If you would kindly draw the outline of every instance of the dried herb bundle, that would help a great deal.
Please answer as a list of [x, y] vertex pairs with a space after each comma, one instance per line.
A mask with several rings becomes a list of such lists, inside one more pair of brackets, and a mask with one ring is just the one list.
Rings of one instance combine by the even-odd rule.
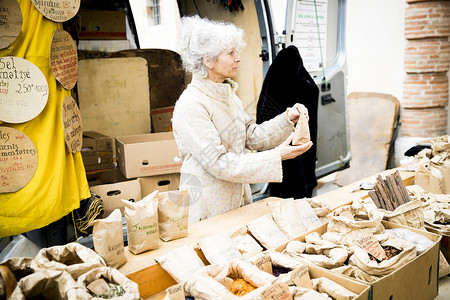
[[381, 176], [379, 175], [375, 184], [375, 190], [369, 192], [369, 195], [377, 207], [383, 209], [390, 211], [394, 210], [399, 206], [408, 202], [411, 200], [406, 189], [402, 179], [398, 171], [397, 170], [394, 174], [386, 176], [387, 177], [383, 180]]

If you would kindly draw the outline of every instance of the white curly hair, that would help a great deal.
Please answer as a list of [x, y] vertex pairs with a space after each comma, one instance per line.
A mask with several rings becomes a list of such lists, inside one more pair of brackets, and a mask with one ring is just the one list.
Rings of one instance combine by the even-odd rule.
[[244, 36], [244, 31], [231, 23], [218, 21], [213, 21], [206, 18], [201, 18], [196, 15], [181, 18], [181, 36], [178, 45], [178, 50], [182, 59], [184, 69], [189, 72], [199, 74], [204, 77], [208, 76], [203, 61], [204, 57], [211, 59], [212, 61], [216, 61], [218, 55], [223, 51], [234, 48], [238, 51], [245, 47]]

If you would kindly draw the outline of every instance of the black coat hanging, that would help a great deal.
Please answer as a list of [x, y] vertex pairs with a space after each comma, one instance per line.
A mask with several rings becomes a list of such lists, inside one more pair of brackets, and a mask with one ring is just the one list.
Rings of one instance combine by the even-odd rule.
[[282, 162], [283, 174], [283, 181], [280, 183], [269, 183], [269, 189], [270, 195], [283, 198], [288, 198], [292, 197], [296, 199], [307, 197], [311, 197], [313, 190], [317, 184], [317, 180], [315, 175], [316, 153], [317, 131], [317, 117], [319, 89], [310, 75], [304, 67], [303, 62], [297, 47], [293, 46], [289, 46], [279, 52], [270, 66], [263, 82], [261, 93], [257, 105], [257, 122], [258, 124], [270, 119], [283, 112], [285, 112], [288, 107], [292, 107], [295, 103], [301, 103], [308, 109], [309, 117], [309, 127], [311, 138], [313, 145], [307, 152], [291, 160], [286, 160]]

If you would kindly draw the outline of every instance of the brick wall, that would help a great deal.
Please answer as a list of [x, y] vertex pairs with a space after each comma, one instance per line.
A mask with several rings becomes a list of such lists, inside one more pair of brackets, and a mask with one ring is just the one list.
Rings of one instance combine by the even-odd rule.
[[408, 5], [405, 14], [405, 35], [406, 39], [404, 68], [406, 73], [403, 89], [402, 114], [402, 122], [401, 135], [413, 137], [433, 137], [447, 134], [448, 116], [447, 108], [449, 99], [449, 84], [448, 73], [450, 66], [450, 1], [421, 1], [407, 0]]

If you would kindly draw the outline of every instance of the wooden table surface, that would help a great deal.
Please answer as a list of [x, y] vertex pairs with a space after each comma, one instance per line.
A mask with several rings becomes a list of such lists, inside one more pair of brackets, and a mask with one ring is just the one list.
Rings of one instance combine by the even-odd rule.
[[[271, 212], [267, 204], [270, 201], [277, 201], [281, 200], [280, 198], [270, 197], [214, 217], [189, 225], [189, 233], [187, 237], [167, 242], [161, 242], [160, 247], [158, 249], [134, 255], [126, 247], [125, 252], [128, 262], [120, 267], [119, 271], [125, 275], [130, 279], [138, 283], [141, 296], [142, 298], [161, 299], [165, 289], [177, 283], [170, 275], [155, 262], [155, 258], [171, 250], [187, 244], [197, 249], [197, 252], [205, 263], [206, 261], [200, 250], [198, 252], [197, 242], [208, 236], [222, 232], [227, 233], [231, 233], [261, 216]], [[352, 192], [362, 183], [375, 183], [379, 174], [383, 179], [388, 175], [394, 173], [397, 169], [391, 169], [355, 182], [346, 186], [337, 189], [320, 195], [315, 197], [330, 202], [332, 209], [351, 203], [355, 197], [364, 198], [368, 197], [368, 191], [359, 190], [361, 191]], [[411, 185], [414, 177], [414, 172], [403, 171], [399, 171], [405, 185]]]

